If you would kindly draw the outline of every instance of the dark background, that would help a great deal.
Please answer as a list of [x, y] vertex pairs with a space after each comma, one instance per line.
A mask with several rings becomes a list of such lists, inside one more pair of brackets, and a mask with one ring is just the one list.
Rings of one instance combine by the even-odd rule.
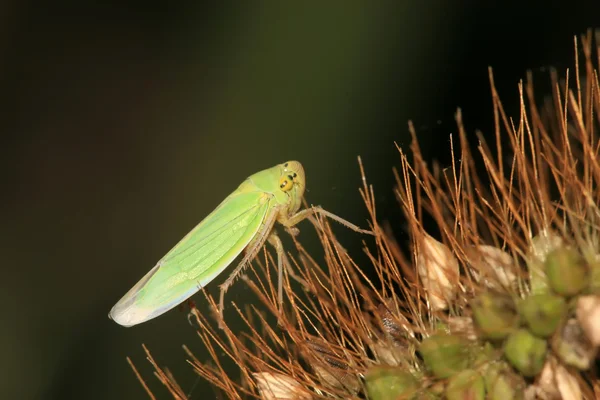
[[[488, 2], [444, 1], [339, 3], [323, 2], [300, 6], [251, 2], [163, 6], [145, 2], [134, 4], [88, 2], [35, 4], [24, 1], [0, 2], [0, 124], [2, 156], [1, 249], [2, 256], [0, 354], [3, 366], [0, 397], [8, 399], [133, 399], [146, 397], [124, 359], [130, 354], [159, 397], [167, 396], [151, 373], [139, 344], [146, 342], [161, 365], [168, 364], [187, 392], [196, 382], [180, 346], [185, 342], [202, 361], [208, 359], [183, 313], [176, 311], [137, 327], [125, 329], [106, 318], [110, 308], [159, 258], [249, 174], [291, 158], [302, 161], [307, 172], [308, 200], [365, 227], [367, 215], [357, 190], [361, 183], [356, 158], [360, 154], [377, 195], [380, 219], [390, 221], [401, 241], [406, 239], [399, 209], [394, 198], [392, 167], [400, 164], [394, 142], [408, 148], [407, 121], [413, 119], [426, 154], [448, 163], [448, 134], [455, 131], [453, 117], [457, 106], [462, 107], [470, 135], [478, 128], [491, 133], [492, 113], [486, 66], [493, 66], [501, 94], [509, 106], [517, 104], [517, 82], [529, 67], [537, 72], [552, 64], [561, 70], [573, 64], [573, 36], [600, 24], [600, 7], [593, 2], [498, 2], [501, 6], [481, 5]], [[240, 281], [229, 291], [228, 301], [243, 302], [250, 290]], [[360, 236], [337, 229], [353, 254], [360, 253]], [[200, 399], [206, 385], [201, 381], [191, 394]], [[196, 297], [200, 308], [207, 306], [201, 295]]]

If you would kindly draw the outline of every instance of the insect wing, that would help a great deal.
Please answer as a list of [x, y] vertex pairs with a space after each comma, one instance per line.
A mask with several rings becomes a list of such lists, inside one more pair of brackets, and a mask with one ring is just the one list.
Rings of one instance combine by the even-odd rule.
[[269, 196], [261, 191], [241, 192], [234, 192], [190, 232], [145, 275], [110, 311], [109, 316], [116, 322], [124, 326], [132, 326], [154, 318], [173, 308], [191, 296], [221, 273], [241, 252], [259, 231], [269, 209]]

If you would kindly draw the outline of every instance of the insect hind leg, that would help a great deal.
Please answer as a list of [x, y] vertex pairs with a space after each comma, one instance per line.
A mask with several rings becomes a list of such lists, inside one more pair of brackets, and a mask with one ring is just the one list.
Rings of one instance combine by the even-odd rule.
[[224, 303], [224, 296], [227, 291], [241, 271], [254, 259], [265, 242], [269, 234], [272, 229], [278, 213], [278, 209], [273, 209], [264, 221], [259, 231], [246, 248], [246, 252], [243, 258], [234, 270], [220, 287], [220, 293], [218, 311], [219, 328], [224, 329], [224, 321], [223, 317]]

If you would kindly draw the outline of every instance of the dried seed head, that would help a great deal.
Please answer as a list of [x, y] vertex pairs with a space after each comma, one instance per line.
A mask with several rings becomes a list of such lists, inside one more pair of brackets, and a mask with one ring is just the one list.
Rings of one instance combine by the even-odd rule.
[[588, 296], [582, 296], [578, 298], [576, 312], [577, 319], [587, 337], [594, 346], [600, 346], [600, 296], [596, 295], [592, 295]]
[[472, 265], [471, 272], [478, 281], [482, 281], [487, 286], [494, 289], [498, 289], [503, 288], [508, 289], [512, 288], [517, 280], [516, 269], [512, 257], [504, 251], [496, 247], [487, 245], [478, 245], [473, 248], [469, 255], [469, 263]]
[[430, 235], [424, 234], [420, 242], [420, 246], [417, 256], [417, 270], [420, 278], [432, 311], [438, 311], [448, 309], [448, 304], [454, 297], [458, 288], [459, 268], [458, 261], [447, 246], [431, 237]]
[[597, 347], [593, 345], [586, 335], [576, 319], [572, 318], [567, 321], [557, 332], [553, 337], [551, 342], [552, 348], [561, 361], [570, 366], [583, 370], [589, 369], [596, 356], [597, 351]]
[[468, 339], [474, 341], [478, 339], [478, 336], [476, 331], [474, 325], [472, 318], [466, 317], [450, 316], [447, 321], [447, 324], [450, 332], [454, 334], [459, 334]]
[[407, 335], [413, 337], [414, 337], [414, 333], [410, 323], [402, 313], [392, 313], [394, 303], [393, 299], [389, 298], [383, 303], [379, 304], [376, 315], [378, 316], [385, 334], [388, 339], [392, 341], [399, 341]]
[[306, 346], [303, 353], [305, 358], [310, 364], [315, 373], [319, 378], [321, 382], [333, 388], [340, 389], [344, 389], [354, 393], [358, 392], [360, 385], [358, 378], [349, 364], [347, 358], [340, 352], [336, 352], [336, 350], [326, 342], [321, 340], [314, 339], [306, 342]]
[[545, 364], [536, 385], [536, 390], [538, 398], [559, 399], [569, 399], [578, 400], [583, 398], [578, 380], [573, 374], [558, 362], [555, 358], [551, 358]]
[[370, 344], [369, 346], [376, 360], [380, 365], [397, 366], [401, 365], [407, 359], [407, 355], [403, 348], [392, 342], [378, 341]]
[[531, 240], [531, 247], [530, 249], [532, 257], [541, 262], [545, 261], [547, 256], [550, 252], [563, 245], [563, 238], [554, 232], [547, 230], [542, 230], [538, 235], [534, 236]]

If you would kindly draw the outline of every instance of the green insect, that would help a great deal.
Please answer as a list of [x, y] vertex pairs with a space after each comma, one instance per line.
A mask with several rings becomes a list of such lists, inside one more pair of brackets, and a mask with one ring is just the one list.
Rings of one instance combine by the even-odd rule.
[[177, 244], [134, 286], [116, 303], [108, 316], [120, 325], [131, 326], [150, 320], [170, 310], [186, 300], [224, 271], [245, 248], [245, 255], [235, 269], [220, 287], [219, 313], [222, 317], [224, 295], [242, 269], [253, 260], [267, 239], [275, 248], [278, 256], [278, 291], [280, 306], [282, 301], [282, 264], [286, 257], [281, 241], [272, 228], [277, 221], [293, 233], [297, 223], [317, 213], [335, 220], [357, 232], [372, 234], [319, 207], [312, 207], [299, 211], [305, 188], [305, 178], [303, 166], [298, 161], [289, 161], [251, 175], [212, 212]]

